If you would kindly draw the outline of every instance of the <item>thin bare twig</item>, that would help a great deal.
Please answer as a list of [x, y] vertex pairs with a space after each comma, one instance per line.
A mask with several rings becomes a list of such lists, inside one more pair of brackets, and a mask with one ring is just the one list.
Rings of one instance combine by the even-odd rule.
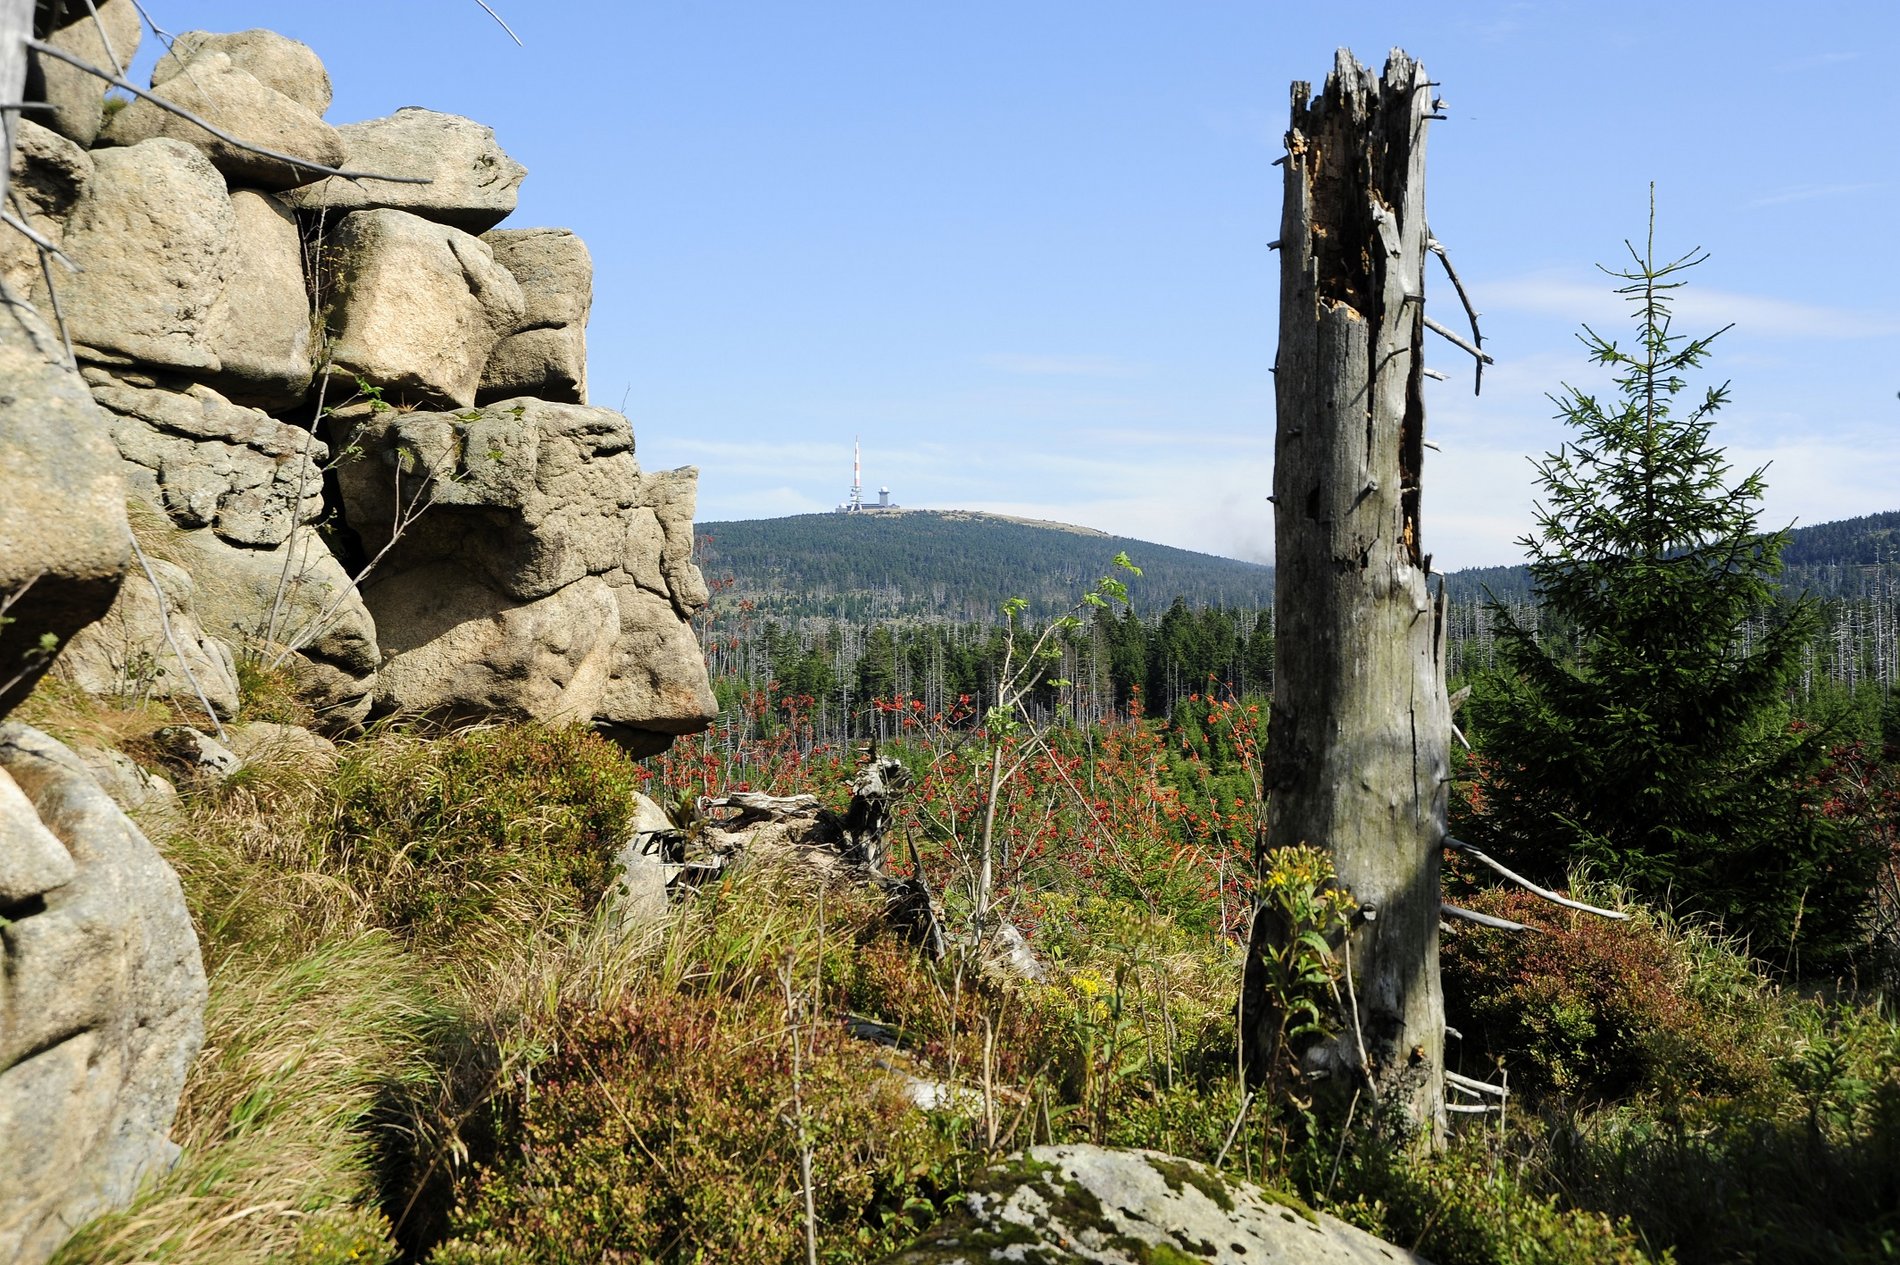
[[1428, 316], [1422, 318], [1425, 327], [1445, 338], [1456, 346], [1477, 358], [1482, 363], [1495, 363], [1492, 357], [1485, 353], [1461, 336]]
[[525, 47], [521, 39], [495, 9], [490, 6], [485, 0], [475, 0], [488, 15], [493, 18], [519, 47]]
[[1225, 1158], [1232, 1146], [1244, 1122], [1255, 1097], [1254, 1093], [1250, 1091], [1244, 1095], [1239, 1109], [1214, 1162], [1214, 1167], [1218, 1170], [1223, 1166]]
[[1474, 307], [1442, 244], [1430, 236], [1427, 228], [1427, 248], [1438, 257], [1464, 308], [1472, 331], [1473, 345], [1470, 349], [1477, 358], [1474, 383], [1474, 395], [1481, 394], [1483, 366], [1492, 361], [1480, 351], [1483, 339], [1478, 322], [1479, 314]]
[[116, 70], [123, 71], [129, 68], [129, 61], [123, 60], [117, 55], [109, 34], [100, 16], [94, 0], [85, 0], [86, 7], [90, 16], [91, 22], [97, 34], [108, 61]]
[[1529, 925], [1494, 916], [1471, 911], [1442, 901], [1440, 908], [1443, 915], [1472, 922], [1495, 929], [1518, 931], [1533, 931], [1538, 929]]
[[216, 126], [200, 116], [83, 59], [37, 39], [29, 39], [24, 42], [28, 48], [66, 63], [122, 89], [202, 128], [217, 138], [254, 154], [322, 175], [355, 180], [372, 180], [404, 184], [428, 184], [433, 182], [429, 177], [383, 175], [378, 173], [340, 169], [270, 149], [242, 139]]
[[167, 596], [148, 558], [134, 535], [128, 533], [134, 554], [141, 566], [152, 588], [157, 605], [161, 629], [168, 645], [177, 659], [184, 676], [191, 686], [211, 723], [220, 742], [229, 745], [230, 739], [176, 638], [169, 616]]
[[1552, 903], [1568, 908], [1593, 914], [1608, 919], [1621, 921], [1629, 918], [1630, 914], [1597, 907], [1559, 894], [1533, 882], [1503, 865], [1472, 845], [1451, 836], [1444, 836], [1443, 845], [1473, 858], [1508, 880]]
[[76, 264], [48, 239], [10, 212], [0, 208], [0, 222], [13, 229], [25, 237], [43, 254], [56, 259], [68, 269], [76, 273], [84, 270]]

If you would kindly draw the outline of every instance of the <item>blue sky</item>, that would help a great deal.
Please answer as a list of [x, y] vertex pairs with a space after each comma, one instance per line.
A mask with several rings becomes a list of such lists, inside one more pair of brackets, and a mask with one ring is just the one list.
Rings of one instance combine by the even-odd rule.
[[[1052, 518], [1228, 556], [1271, 559], [1270, 471], [1280, 169], [1290, 81], [1323, 79], [1338, 45], [1377, 65], [1397, 45], [1423, 61], [1450, 107], [1428, 142], [1428, 214], [1475, 297], [1497, 365], [1476, 400], [1458, 352], [1428, 347], [1452, 381], [1429, 386], [1424, 541], [1446, 568], [1517, 561], [1535, 493], [1528, 459], [1563, 439], [1546, 393], [1593, 380], [1573, 334], [1584, 319], [1610, 334], [1627, 327], [1600, 273], [1643, 230], [1649, 181], [1657, 182], [1659, 251], [1710, 250], [1679, 308], [1679, 329], [1701, 333], [1733, 320], [1709, 371], [1734, 391], [1715, 433], [1739, 466], [1770, 464], [1765, 523], [1810, 523], [1900, 507], [1900, 262], [1892, 209], [1900, 191], [1900, 98], [1885, 81], [1900, 37], [1900, 4], [1862, 3], [1283, 3], [1264, 0], [1036, 0], [562, 3], [491, 0], [526, 44], [518, 48], [473, 0], [334, 0], [318, 5], [144, 0], [170, 31], [271, 26], [316, 47], [337, 85], [331, 122], [373, 118], [414, 103], [479, 118], [530, 172], [512, 226], [565, 225], [583, 234], [597, 266], [589, 361], [593, 403], [626, 410], [647, 467], [699, 466], [701, 520], [773, 516], [831, 508], [848, 490], [852, 436], [863, 437], [865, 481], [910, 506], [978, 508]], [[1430, 279], [1438, 318], [1456, 324], [1448, 286]]]

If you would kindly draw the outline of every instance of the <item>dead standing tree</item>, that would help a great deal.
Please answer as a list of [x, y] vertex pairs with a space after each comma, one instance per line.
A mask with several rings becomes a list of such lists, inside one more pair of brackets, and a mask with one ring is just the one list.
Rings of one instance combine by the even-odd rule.
[[[1344, 991], [1331, 1035], [1303, 1052], [1305, 1069], [1348, 1079], [1380, 1109], [1374, 1114], [1434, 1143], [1443, 1137], [1443, 1014], [1438, 971], [1439, 859], [1444, 832], [1451, 718], [1444, 682], [1445, 604], [1430, 592], [1419, 521], [1423, 431], [1423, 273], [1429, 242], [1423, 204], [1424, 140], [1432, 89], [1422, 67], [1396, 49], [1379, 78], [1341, 49], [1320, 97], [1295, 82], [1285, 165], [1274, 489], [1277, 577], [1275, 686], [1266, 759], [1270, 801], [1265, 845], [1324, 847], [1360, 911], [1342, 948]], [[1290, 930], [1256, 915], [1242, 1000], [1242, 1051], [1251, 1084], [1263, 1081], [1278, 1017], [1263, 984], [1262, 955]]]

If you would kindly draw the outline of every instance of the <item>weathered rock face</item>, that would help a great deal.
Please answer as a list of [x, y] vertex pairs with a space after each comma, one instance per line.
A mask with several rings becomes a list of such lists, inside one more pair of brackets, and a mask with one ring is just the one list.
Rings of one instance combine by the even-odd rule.
[[7, 1140], [7, 1178], [0, 1182], [0, 1257], [12, 1261], [43, 1262], [77, 1223], [128, 1200], [143, 1176], [168, 1164], [177, 1150], [167, 1137], [188, 1066], [201, 1041], [206, 984], [195, 936], [176, 876], [70, 751], [35, 730], [11, 723], [0, 726], [0, 909], [7, 921], [0, 928], [0, 1136]]
[[305, 702], [313, 708], [325, 729], [348, 730], [367, 717], [381, 657], [377, 627], [351, 576], [311, 527], [303, 526], [276, 548], [254, 549], [234, 545], [210, 529], [188, 532], [174, 546], [199, 584], [194, 599], [204, 629], [237, 645], [255, 646], [268, 664], [282, 664], [294, 673]]
[[526, 169], [502, 152], [491, 128], [463, 117], [408, 106], [385, 118], [338, 127], [353, 169], [378, 175], [428, 178], [428, 184], [398, 184], [372, 180], [352, 181], [333, 176], [299, 188], [286, 195], [287, 203], [298, 210], [339, 212], [378, 207], [399, 209], [476, 234], [492, 228], [514, 210]]
[[1119, 1150], [1080, 1144], [1038, 1147], [997, 1169], [960, 1207], [908, 1249], [888, 1259], [891, 1265], [1004, 1262], [1094, 1262], [1098, 1265], [1150, 1265], [1154, 1262], [1199, 1261], [1246, 1265], [1253, 1262], [1293, 1262], [1308, 1265], [1422, 1265], [1421, 1258], [1294, 1200], [1224, 1175], [1201, 1164], [1148, 1151]]
[[158, 582], [156, 587], [141, 573], [124, 585], [104, 618], [78, 631], [60, 655], [57, 669], [63, 678], [90, 694], [136, 698], [170, 698], [194, 708], [202, 697], [221, 719], [234, 718], [239, 706], [239, 689], [233, 652], [226, 642], [208, 635], [200, 625], [193, 601], [195, 586], [189, 572], [161, 558], [147, 560]]
[[[332, 169], [341, 165], [348, 152], [338, 132], [305, 105], [263, 82], [225, 51], [207, 46], [154, 89], [167, 100], [217, 126], [220, 130], [250, 144]], [[156, 138], [173, 138], [197, 146], [230, 180], [269, 189], [287, 188], [313, 180], [321, 174], [235, 144], [141, 97], [115, 114], [99, 133], [102, 144], [134, 146]]]
[[501, 337], [482, 372], [478, 399], [487, 400], [527, 395], [560, 402], [586, 404], [585, 327], [592, 299], [592, 262], [585, 246], [572, 231], [557, 229], [495, 230], [482, 235], [497, 262], [517, 280], [524, 300], [519, 324]]
[[378, 681], [379, 708], [454, 716], [493, 713], [557, 720], [587, 718], [617, 728], [634, 747], [662, 748], [674, 734], [698, 731], [717, 713], [700, 653], [683, 620], [705, 602], [704, 584], [688, 555], [662, 558], [668, 536], [690, 538], [692, 471], [642, 476], [625, 419], [609, 411], [521, 398], [461, 414], [374, 415], [365, 420], [358, 440], [368, 457], [341, 469], [345, 511], [372, 555], [388, 546], [388, 576], [372, 576], [363, 591], [382, 631], [386, 660]]
[[[326, 179], [250, 152], [146, 103], [121, 108], [99, 134], [22, 124], [12, 171], [25, 219], [84, 269], [54, 273], [68, 333], [94, 399], [106, 407], [126, 492], [165, 514], [161, 580], [125, 600], [74, 661], [69, 677], [90, 689], [180, 691], [186, 662], [221, 715], [235, 706], [229, 663], [246, 655], [289, 664], [329, 729], [361, 722], [372, 706], [466, 718], [494, 714], [604, 724], [646, 751], [704, 726], [714, 710], [709, 685], [685, 621], [707, 598], [691, 557], [692, 472], [644, 475], [633, 460], [625, 419], [602, 411], [546, 412], [585, 401], [585, 327], [593, 293], [587, 248], [565, 229], [490, 230], [513, 208], [523, 172], [481, 123], [420, 108], [334, 129], [322, 121], [332, 89], [314, 51], [268, 31], [183, 34], [152, 72], [155, 90], [239, 136], [313, 161], [426, 182]], [[486, 399], [516, 411], [457, 423], [500, 456], [430, 455], [411, 487], [427, 487], [431, 505], [399, 548], [375, 562], [376, 599], [366, 604], [351, 573], [374, 561], [395, 514], [392, 487], [379, 494], [364, 462], [329, 471], [354, 443], [349, 403], [465, 410]], [[0, 277], [51, 310], [38, 254], [0, 232]], [[63, 638], [106, 610], [116, 588], [108, 583], [67, 617], [35, 624]], [[67, 487], [90, 532], [121, 521]], [[156, 633], [163, 610], [183, 657]], [[20, 532], [59, 517], [22, 512]], [[101, 10], [122, 21], [130, 0], [110, 0]], [[432, 441], [457, 438], [437, 417]]]
[[294, 216], [279, 203], [256, 190], [242, 189], [230, 193], [234, 222], [232, 273], [218, 301], [208, 338], [221, 369], [217, 382], [233, 399], [266, 407], [297, 405], [307, 394], [313, 373], [312, 320], [304, 284], [301, 237]]
[[473, 404], [489, 355], [502, 332], [519, 325], [523, 309], [522, 290], [512, 274], [497, 264], [487, 243], [461, 230], [397, 210], [381, 209], [347, 213], [323, 247], [325, 285], [331, 296], [324, 315], [333, 335], [331, 375], [340, 380], [343, 393], [357, 379], [377, 384], [405, 401], [468, 406]]
[[[65, 0], [45, 42], [94, 66], [123, 75], [129, 67], [141, 42], [142, 24], [133, 0], [102, 0], [95, 4], [96, 14], [77, 0]], [[91, 146], [101, 128], [106, 88], [105, 81], [81, 69], [33, 50], [29, 52], [26, 100], [48, 102], [51, 110], [36, 112], [37, 120], [81, 146]]]
[[[64, 224], [92, 172], [93, 164], [85, 151], [66, 138], [29, 120], [19, 120], [11, 166], [10, 197], [23, 223], [58, 247], [64, 237]], [[26, 236], [10, 231], [0, 235], [0, 278], [14, 295], [30, 296], [43, 287], [43, 273], [38, 250]]]
[[[322, 468], [328, 447], [307, 431], [230, 402], [209, 387], [163, 376], [122, 377], [95, 366], [85, 371], [95, 399], [106, 408], [131, 492], [160, 510], [176, 533], [166, 549], [190, 573], [189, 603], [177, 607], [178, 619], [205, 641], [204, 657], [229, 663], [238, 646], [290, 662], [328, 725], [347, 728], [367, 715], [372, 681], [380, 660], [374, 623], [343, 567], [309, 527], [324, 513]], [[85, 684], [104, 686], [114, 679], [111, 664], [125, 652], [133, 663], [174, 664], [176, 658], [151, 621], [122, 621], [87, 642], [88, 652], [111, 649]], [[200, 683], [223, 715], [219, 671]], [[186, 681], [169, 682], [174, 697], [194, 696]], [[126, 645], [134, 634], [142, 634], [142, 654]], [[143, 597], [127, 600], [142, 610]]]
[[5, 471], [5, 488], [0, 494], [0, 601], [8, 601], [10, 622], [0, 628], [0, 715], [27, 692], [50, 661], [40, 650], [43, 637], [62, 647], [78, 630], [101, 617], [113, 602], [130, 559], [131, 538], [125, 512], [125, 481], [109, 435], [107, 416], [93, 403], [80, 376], [63, 363], [63, 349], [57, 337], [29, 307], [0, 300], [0, 471]]
[[322, 465], [329, 455], [325, 444], [307, 431], [281, 422], [260, 411], [235, 405], [210, 388], [179, 379], [145, 376], [120, 377], [105, 369], [89, 368], [84, 372], [95, 399], [111, 413], [111, 435], [127, 465], [127, 477], [134, 491], [162, 508], [180, 529], [209, 528], [235, 545], [271, 546], [283, 543], [298, 523], [313, 521], [322, 513]]
[[232, 33], [189, 31], [176, 37], [169, 50], [154, 67], [150, 82], [156, 90], [205, 53], [213, 52], [227, 55], [231, 64], [320, 118], [328, 110], [332, 99], [332, 83], [318, 55], [309, 46], [264, 28]]
[[235, 264], [236, 219], [221, 176], [199, 149], [176, 139], [155, 139], [130, 148], [93, 151], [93, 173], [64, 227], [63, 250], [85, 271], [58, 277], [60, 304], [75, 343], [94, 358], [213, 373], [221, 368], [209, 338], [216, 306]]

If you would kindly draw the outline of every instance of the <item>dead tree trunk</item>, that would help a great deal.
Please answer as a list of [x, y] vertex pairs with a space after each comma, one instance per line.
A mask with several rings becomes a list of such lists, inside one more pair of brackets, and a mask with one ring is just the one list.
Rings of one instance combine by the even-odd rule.
[[0, 207], [11, 206], [8, 197], [12, 153], [24, 90], [27, 67], [26, 41], [33, 33], [34, 0], [0, 0]]
[[[1270, 796], [1266, 847], [1312, 844], [1331, 853], [1338, 877], [1361, 911], [1346, 942], [1345, 1005], [1329, 1037], [1303, 1052], [1305, 1069], [1351, 1079], [1380, 1108], [1371, 1117], [1435, 1142], [1443, 1137], [1443, 1013], [1438, 971], [1439, 853], [1444, 834], [1450, 719], [1444, 683], [1445, 602], [1431, 596], [1419, 522], [1423, 422], [1421, 338], [1426, 227], [1423, 199], [1424, 138], [1432, 94], [1423, 68], [1395, 49], [1380, 79], [1341, 49], [1322, 95], [1312, 100], [1308, 83], [1294, 83], [1285, 165], [1274, 489], [1277, 575], [1275, 684], [1266, 763]], [[1260, 953], [1288, 931], [1256, 916], [1243, 1007], [1243, 1054], [1256, 1084], [1272, 1033], [1271, 999], [1258, 995]]]

